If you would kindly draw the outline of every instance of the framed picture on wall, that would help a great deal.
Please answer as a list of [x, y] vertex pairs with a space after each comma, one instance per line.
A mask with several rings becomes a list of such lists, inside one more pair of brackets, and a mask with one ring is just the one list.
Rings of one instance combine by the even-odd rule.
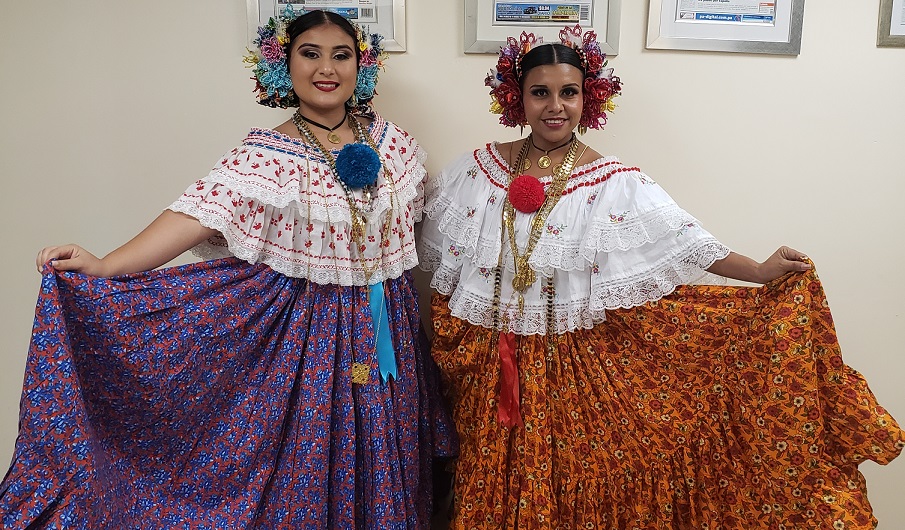
[[804, 0], [650, 0], [647, 36], [647, 49], [662, 49], [798, 55], [800, 51], [804, 5]]
[[405, 16], [405, 0], [247, 0], [248, 36], [249, 47], [257, 34], [257, 28], [266, 23], [271, 18], [282, 12], [290, 5], [296, 12], [318, 9], [332, 11], [342, 15], [373, 32], [381, 34], [384, 38], [385, 51], [406, 51]]
[[580, 24], [584, 30], [593, 29], [597, 34], [602, 51], [610, 56], [618, 54], [619, 27], [621, 0], [465, 0], [465, 30], [464, 53], [498, 53], [508, 36], [517, 35], [524, 31], [543, 37], [545, 42], [559, 42], [559, 31], [564, 27]]
[[881, 0], [880, 5], [880, 11], [878, 29], [878, 37], [877, 46], [905, 47], [905, 0]]

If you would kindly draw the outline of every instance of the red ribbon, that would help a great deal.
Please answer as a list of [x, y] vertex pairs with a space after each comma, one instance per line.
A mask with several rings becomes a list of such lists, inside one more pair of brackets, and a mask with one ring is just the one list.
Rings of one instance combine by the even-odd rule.
[[498, 349], [501, 365], [500, 392], [498, 408], [498, 418], [503, 425], [510, 428], [522, 424], [522, 419], [519, 406], [520, 396], [518, 372], [516, 356], [516, 335], [511, 332], [505, 333], [501, 332], [499, 336]]

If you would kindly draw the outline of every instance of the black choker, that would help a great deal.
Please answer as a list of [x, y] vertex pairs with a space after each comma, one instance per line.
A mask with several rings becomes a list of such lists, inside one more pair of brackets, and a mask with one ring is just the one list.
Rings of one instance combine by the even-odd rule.
[[[539, 151], [543, 151], [545, 153], [537, 160], [538, 167], [545, 169], [549, 167], [552, 162], [549, 156], [548, 156], [551, 151], [557, 150], [570, 144], [574, 139], [575, 137], [574, 132], [565, 143], [547, 150], [541, 149], [537, 147], [533, 140], [533, 136], [529, 134], [529, 139], [533, 147]], [[528, 166], [530, 168], [530, 161]], [[525, 170], [527, 170], [526, 166]]]
[[348, 116], [345, 114], [343, 120], [335, 126], [331, 128], [317, 122], [306, 117], [298, 110], [296, 113], [301, 119], [310, 124], [327, 131], [329, 133], [327, 137], [328, 141], [333, 144], [338, 144], [341, 142], [341, 138], [334, 131], [343, 125], [347, 120]]

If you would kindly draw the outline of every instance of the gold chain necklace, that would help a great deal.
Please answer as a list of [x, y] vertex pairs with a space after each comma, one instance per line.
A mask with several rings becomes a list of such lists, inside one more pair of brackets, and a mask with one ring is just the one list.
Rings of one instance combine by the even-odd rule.
[[[546, 219], [561, 197], [577, 159], [576, 155], [579, 143], [573, 136], [571, 143], [562, 163], [555, 168], [552, 182], [547, 188], [545, 200], [530, 224], [528, 240], [524, 252], [520, 253], [516, 241], [515, 224], [515, 210], [507, 195], [503, 210], [503, 230], [507, 231], [510, 249], [512, 254], [515, 271], [512, 281], [513, 288], [518, 294], [519, 312], [524, 310], [524, 293], [536, 280], [536, 274], [529, 264], [529, 260], [546, 224]], [[517, 158], [510, 166], [509, 181], [510, 187], [515, 177], [516, 169], [521, 167], [527, 153], [530, 139], [525, 140]]]
[[[391, 205], [387, 210], [381, 233], [380, 261], [372, 267], [368, 266], [364, 254], [366, 246], [365, 242], [366, 226], [367, 220], [356, 204], [351, 191], [342, 180], [338, 178], [335, 159], [330, 151], [322, 144], [308, 127], [300, 112], [296, 111], [292, 119], [300, 134], [311, 144], [316, 147], [327, 161], [336, 180], [342, 188], [350, 210], [351, 224], [351, 235], [367, 285], [372, 276], [381, 265], [383, 257], [382, 244], [382, 238], [389, 233], [394, 207], [398, 207], [394, 182], [381, 157], [381, 164], [386, 182], [390, 184], [391, 194]], [[349, 114], [348, 118], [351, 122], [357, 141], [366, 143], [379, 155], [379, 151], [373, 140], [353, 114]], [[372, 201], [369, 190], [366, 194], [366, 201]]]
[[[518, 374], [509, 376], [515, 380], [507, 380], [501, 333], [514, 334], [507, 329], [509, 317], [501, 313], [501, 290], [503, 263], [507, 232], [515, 270], [512, 282], [513, 288], [518, 294], [518, 307], [520, 315], [524, 313], [524, 291], [536, 281], [536, 274], [530, 267], [528, 261], [540, 237], [548, 216], [561, 197], [576, 162], [581, 159], [587, 147], [576, 157], [579, 142], [573, 134], [569, 149], [562, 162], [554, 168], [554, 177], [545, 194], [545, 199], [530, 225], [528, 242], [523, 253], [519, 253], [515, 236], [515, 211], [507, 193], [502, 213], [503, 221], [501, 229], [501, 247], [495, 272], [492, 315], [491, 353], [500, 357], [501, 375], [499, 420], [506, 426], [512, 427], [521, 421], [518, 401], [513, 416], [509, 410], [504, 417], [502, 396], [513, 392], [518, 395]], [[546, 278], [547, 312], [546, 332], [547, 338], [546, 358], [548, 371], [559, 347], [559, 337], [556, 329], [555, 306], [555, 285], [552, 276]], [[530, 137], [524, 141], [518, 157], [509, 165], [509, 188], [515, 179], [515, 174], [526, 159]], [[507, 359], [516, 354], [512, 350], [511, 337], [505, 350]], [[507, 424], [508, 418], [512, 418], [512, 425]], [[514, 360], [516, 367], [518, 372], [518, 361]]]
[[[491, 353], [501, 358], [501, 386], [499, 392], [501, 407], [498, 413], [500, 421], [510, 427], [522, 420], [518, 410], [520, 406], [516, 401], [514, 415], [509, 411], [503, 417], [502, 396], [511, 392], [518, 394], [518, 376], [510, 374], [510, 381], [506, 375], [501, 333], [513, 334], [507, 330], [509, 317], [501, 312], [501, 289], [504, 251], [506, 246], [507, 232], [515, 270], [512, 282], [513, 288], [518, 294], [518, 309], [520, 315], [524, 313], [524, 291], [536, 281], [536, 275], [528, 262], [545, 226], [547, 217], [561, 197], [575, 164], [585, 152], [575, 157], [579, 143], [573, 134], [569, 149], [562, 162], [554, 168], [554, 177], [545, 194], [545, 199], [530, 225], [528, 242], [523, 253], [519, 253], [515, 235], [515, 210], [507, 194], [502, 212], [501, 247], [494, 278], [492, 315]], [[548, 369], [555, 356], [559, 342], [555, 322], [555, 286], [552, 275], [546, 279], [547, 311], [547, 339], [546, 358]], [[518, 157], [509, 166], [509, 188], [515, 179], [516, 168], [521, 168], [528, 152], [530, 137], [524, 141]], [[506, 357], [513, 356], [511, 338], [507, 342]], [[513, 425], [507, 425], [507, 418], [512, 418]]]
[[[383, 262], [383, 237], [389, 234], [394, 209], [399, 210], [398, 198], [395, 191], [395, 184], [389, 171], [381, 158], [385, 181], [390, 185], [391, 203], [386, 214], [381, 234], [380, 259], [377, 264], [369, 268], [364, 255], [365, 247], [365, 225], [367, 220], [355, 203], [352, 192], [338, 176], [335, 159], [330, 151], [326, 149], [307, 126], [302, 115], [297, 110], [292, 119], [299, 132], [308, 143], [316, 147], [329, 164], [334, 178], [341, 186], [350, 209], [352, 223], [351, 234], [365, 278], [366, 284], [370, 285], [370, 279]], [[351, 380], [353, 384], [365, 385], [370, 381], [371, 365], [355, 360], [354, 351], [351, 371]], [[348, 114], [357, 141], [366, 143], [379, 155], [380, 151], [374, 141], [354, 115]], [[377, 318], [378, 323], [382, 318], [386, 309], [386, 303], [383, 303]], [[376, 327], [374, 340], [375, 346], [380, 336], [380, 328]], [[370, 191], [366, 191], [366, 201], [371, 202]], [[309, 202], [308, 216], [310, 220], [310, 200]], [[309, 282], [310, 280], [310, 260], [309, 262]], [[370, 290], [368, 290], [368, 299], [370, 299]], [[336, 253], [334, 247], [334, 259]]]

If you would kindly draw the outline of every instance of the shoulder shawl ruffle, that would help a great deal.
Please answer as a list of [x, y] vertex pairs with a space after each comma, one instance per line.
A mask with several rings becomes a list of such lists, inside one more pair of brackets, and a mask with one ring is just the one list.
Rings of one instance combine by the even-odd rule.
[[[529, 263], [540, 278], [526, 291], [524, 314], [516, 314], [516, 296], [512, 289], [513, 262], [509, 248], [501, 245], [502, 210], [508, 183], [507, 166], [494, 143], [461, 157], [426, 184], [426, 217], [421, 236], [422, 268], [433, 272], [432, 287], [449, 296], [452, 315], [489, 328], [493, 321], [493, 281], [501, 250], [504, 258], [502, 281], [503, 328], [518, 334], [545, 334], [547, 298], [544, 278], [552, 276], [556, 292], [555, 303], [556, 334], [591, 327], [605, 319], [605, 310], [631, 307], [658, 299], [672, 292], [677, 286], [703, 280], [710, 282], [720, 280], [704, 271], [730, 251], [703, 228], [697, 220], [679, 207], [658, 184], [637, 168], [626, 166], [614, 157], [604, 157], [574, 170], [563, 196], [549, 216]], [[529, 223], [534, 216], [518, 213], [515, 224], [520, 251], [527, 242]], [[541, 181], [549, 184], [550, 176]]]
[[[262, 262], [284, 275], [306, 278], [320, 284], [363, 285], [397, 277], [418, 264], [413, 225], [421, 219], [424, 203], [423, 186], [427, 175], [423, 164], [427, 156], [412, 136], [378, 116], [368, 129], [393, 180], [389, 183], [382, 172], [378, 180], [376, 197], [369, 206], [360, 190], [353, 192], [355, 202], [367, 219], [366, 244], [362, 254], [351, 247], [351, 212], [343, 191], [326, 160], [318, 150], [296, 139], [269, 129], [252, 129], [242, 144], [225, 155], [208, 175], [191, 186], [169, 209], [196, 217], [204, 226], [218, 230], [220, 234], [192, 250], [197, 256], [207, 259], [231, 254], [252, 263]], [[393, 212], [387, 232], [383, 231], [388, 210]], [[368, 282], [365, 271], [374, 271]]]

